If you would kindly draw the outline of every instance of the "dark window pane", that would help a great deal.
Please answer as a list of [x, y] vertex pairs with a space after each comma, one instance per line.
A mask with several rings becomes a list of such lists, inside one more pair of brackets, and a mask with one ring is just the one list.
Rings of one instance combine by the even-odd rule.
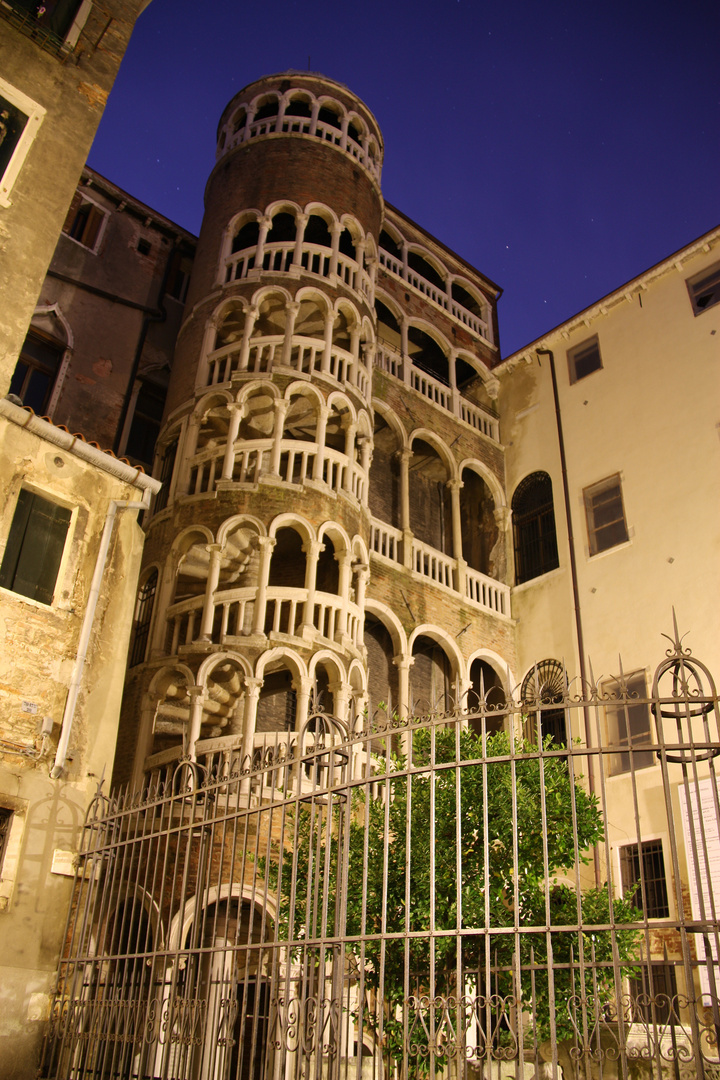
[[0, 571], [0, 586], [47, 604], [51, 604], [71, 516], [71, 511], [22, 488], [19, 495]]
[[517, 488], [512, 500], [513, 522], [517, 584], [530, 580], [559, 566], [551, 479], [546, 473], [538, 472], [526, 477]]
[[621, 881], [625, 898], [629, 900], [649, 918], [664, 918], [669, 916], [669, 904], [662, 846], [660, 840], [628, 845], [620, 848]]

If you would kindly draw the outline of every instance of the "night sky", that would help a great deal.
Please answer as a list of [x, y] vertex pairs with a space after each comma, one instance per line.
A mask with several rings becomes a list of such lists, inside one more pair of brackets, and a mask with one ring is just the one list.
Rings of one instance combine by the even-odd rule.
[[214, 162], [216, 124], [227, 101], [249, 81], [290, 68], [316, 71], [346, 84], [376, 115], [385, 139], [384, 197], [505, 289], [499, 305], [501, 352], [506, 356], [720, 223], [720, 4], [716, 0], [645, 3], [481, 2], [477, 0], [261, 0], [153, 0], [138, 22], [90, 156], [90, 165], [136, 197], [194, 233], [200, 228], [204, 184]]

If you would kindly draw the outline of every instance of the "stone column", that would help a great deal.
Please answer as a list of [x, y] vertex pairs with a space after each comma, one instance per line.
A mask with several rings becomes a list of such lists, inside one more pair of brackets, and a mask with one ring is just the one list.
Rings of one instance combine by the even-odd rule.
[[243, 726], [243, 734], [241, 748], [241, 774], [248, 774], [241, 776], [240, 791], [246, 798], [250, 795], [252, 765], [258, 702], [263, 681], [255, 677], [245, 676], [245, 708]]
[[325, 442], [327, 421], [330, 414], [330, 408], [326, 405], [321, 405], [319, 410], [316, 434], [316, 442], [317, 448], [313, 468], [313, 480], [319, 482], [323, 482], [323, 472], [325, 456]]
[[231, 480], [233, 475], [235, 456], [235, 444], [238, 434], [244, 411], [244, 406], [236, 404], [229, 404], [230, 418], [225, 453], [222, 467], [221, 480]]
[[264, 258], [264, 251], [267, 235], [272, 225], [272, 219], [264, 215], [259, 220], [259, 230], [258, 241], [256, 251], [256, 256], [254, 269], [258, 271], [262, 270], [262, 266]]
[[321, 106], [319, 102], [315, 101], [312, 106], [309, 132], [312, 136], [317, 134], [317, 128], [318, 116]]
[[251, 336], [260, 310], [255, 306], [251, 306], [246, 311], [238, 363], [238, 371], [247, 371], [249, 364], [249, 356]]
[[286, 321], [285, 334], [281, 361], [282, 365], [287, 367], [291, 366], [291, 358], [295, 323], [300, 305], [298, 302], [292, 301], [287, 304], [286, 311]]
[[323, 373], [330, 373], [331, 369], [331, 360], [332, 344], [334, 324], [336, 316], [334, 312], [329, 310], [326, 317], [324, 339], [324, 347], [321, 365], [321, 369]]
[[299, 732], [302, 727], [307, 720], [308, 716], [310, 698], [313, 682], [311, 678], [306, 676], [301, 676], [293, 681], [293, 687], [296, 692], [296, 709], [295, 730]]
[[200, 629], [198, 640], [208, 642], [212, 641], [212, 630], [214, 618], [214, 595], [218, 584], [221, 566], [222, 549], [220, 544], [210, 544], [205, 546], [210, 555], [210, 560], [202, 613]]
[[330, 228], [332, 239], [332, 243], [331, 256], [329, 268], [329, 277], [332, 278], [337, 275], [338, 258], [339, 250], [339, 244], [340, 238], [343, 228], [339, 222], [333, 222]]
[[320, 541], [311, 541], [301, 547], [306, 555], [307, 566], [306, 573], [306, 582], [307, 596], [303, 616], [302, 637], [311, 640], [315, 637], [314, 612], [316, 591], [317, 563], [319, 554], [324, 548], [324, 543]]
[[195, 746], [201, 734], [202, 715], [204, 700], [205, 688], [201, 686], [193, 686], [188, 688], [191, 700], [189, 723], [187, 738], [187, 751], [186, 756], [195, 762], [196, 758]]
[[369, 484], [369, 472], [372, 459], [373, 441], [370, 436], [363, 435], [358, 437], [357, 441], [360, 451], [360, 466], [363, 476], [361, 496], [361, 505], [368, 506]]
[[446, 482], [446, 487], [450, 492], [451, 500], [453, 542], [453, 555], [457, 563], [457, 579], [455, 583], [456, 589], [461, 595], [465, 596], [465, 572], [467, 564], [463, 559], [462, 540], [462, 526], [460, 496], [460, 491], [464, 486], [462, 480], [452, 479]]
[[490, 561], [492, 565], [492, 576], [497, 580], [512, 586], [514, 579], [514, 546], [512, 542], [512, 511], [510, 507], [503, 505], [494, 508], [493, 515], [499, 531], [497, 540], [490, 554]]
[[279, 476], [280, 472], [280, 465], [285, 418], [290, 402], [286, 399], [275, 399], [273, 403], [275, 413], [273, 435], [273, 442], [271, 454], [270, 473], [273, 476]]
[[302, 251], [304, 240], [304, 235], [305, 227], [310, 215], [303, 213], [296, 214], [296, 240], [290, 272], [296, 274], [302, 269]]
[[271, 557], [276, 541], [273, 537], [258, 537], [258, 545], [260, 553], [258, 572], [258, 583], [255, 602], [255, 607], [252, 631], [253, 634], [262, 635], [264, 631], [268, 582]]
[[345, 648], [352, 642], [348, 632], [349, 600], [349, 591], [351, 575], [351, 553], [347, 551], [334, 555], [339, 567], [338, 580], [338, 595], [341, 601], [339, 625], [335, 640]]
[[414, 452], [409, 447], [398, 452], [400, 464], [400, 491], [401, 513], [401, 528], [403, 536], [403, 564], [407, 570], [412, 570], [412, 548], [413, 534], [410, 527], [409, 464]]
[[412, 361], [409, 353], [408, 330], [408, 325], [404, 314], [401, 321], [401, 344], [402, 366], [402, 380], [408, 387], [411, 383], [411, 377]]
[[348, 132], [349, 118], [345, 115], [341, 120], [341, 140], [340, 145], [342, 149], [347, 149], [348, 137]]
[[345, 446], [344, 450], [347, 460], [343, 488], [347, 493], [352, 493], [353, 483], [353, 477], [355, 462], [355, 438], [357, 427], [356, 423], [348, 422], [345, 428]]

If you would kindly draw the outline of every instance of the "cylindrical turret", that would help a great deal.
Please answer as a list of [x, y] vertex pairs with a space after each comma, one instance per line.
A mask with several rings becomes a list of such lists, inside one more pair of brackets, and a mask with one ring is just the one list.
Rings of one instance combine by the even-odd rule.
[[134, 651], [125, 731], [137, 729], [135, 777], [184, 753], [192, 758], [215, 747], [252, 756], [255, 733], [298, 728], [313, 700], [346, 719], [363, 708], [367, 686], [363, 629], [369, 541], [368, 479], [372, 448], [371, 381], [375, 345], [374, 292], [383, 204], [379, 184], [383, 142], [373, 115], [347, 88], [316, 74], [290, 72], [257, 80], [235, 96], [222, 115], [218, 131], [218, 159], [206, 189], [206, 209], [169, 391], [165, 426], [159, 444], [164, 489], [148, 528], [143, 586], [152, 618], [145, 643]]

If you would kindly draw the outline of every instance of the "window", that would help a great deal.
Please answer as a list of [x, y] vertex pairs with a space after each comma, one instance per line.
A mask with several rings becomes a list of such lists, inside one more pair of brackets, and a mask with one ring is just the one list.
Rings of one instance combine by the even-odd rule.
[[108, 214], [93, 202], [85, 198], [81, 193], [77, 192], [73, 199], [63, 227], [63, 232], [81, 245], [93, 251], [97, 250], [102, 231]]
[[672, 1016], [671, 1005], [676, 1006], [677, 985], [674, 966], [653, 961], [649, 966], [646, 962], [640, 969], [641, 976], [629, 978], [629, 987], [633, 1010], [633, 1019], [644, 1021], [647, 1024], [667, 1024]]
[[65, 352], [65, 345], [35, 330], [30, 330], [25, 341], [10, 384], [9, 393], [16, 395], [37, 414], [45, 415], [57, 374]]
[[558, 567], [559, 563], [554, 515], [552, 485], [550, 477], [545, 472], [535, 472], [524, 479], [518, 486], [513, 496], [512, 502], [516, 579], [516, 585], [544, 574]]
[[720, 302], [720, 264], [699, 276], [688, 281], [687, 286], [692, 306], [695, 316]]
[[168, 505], [170, 485], [173, 473], [178, 446], [178, 442], [176, 439], [166, 447], [160, 465], [159, 479], [163, 486], [155, 497], [154, 508], [154, 513], [158, 513]]
[[0, 206], [8, 207], [12, 204], [9, 196], [29, 150], [47, 111], [0, 77]]
[[644, 700], [647, 695], [645, 673], [639, 672], [626, 677], [627, 695], [622, 695], [619, 683], [614, 680], [603, 685], [603, 689], [619, 700], [608, 703], [605, 707], [608, 730], [608, 746], [618, 749], [609, 756], [609, 775], [617, 775], [631, 771], [631, 756], [630, 747], [632, 747], [632, 766], [636, 769], [645, 768], [655, 764], [655, 753], [650, 750], [638, 750], [639, 747], [651, 745], [652, 741], [649, 706]]
[[641, 910], [647, 918], [666, 918], [670, 913], [662, 844], [660, 840], [626, 845], [620, 848], [620, 865], [623, 896]]
[[130, 651], [129, 666], [132, 667], [143, 662], [146, 657], [148, 639], [158, 581], [158, 570], [153, 570], [144, 583], [140, 586], [137, 597], [133, 638]]
[[584, 490], [584, 496], [588, 533], [590, 555], [596, 554], [628, 541], [629, 537], [625, 519], [620, 476], [616, 474]]
[[137, 243], [137, 250], [140, 255], [146, 256], [150, 254], [152, 247], [151, 242], [144, 238], [140, 238]]
[[599, 341], [597, 336], [583, 342], [567, 351], [570, 383], [573, 384], [603, 367], [599, 346]]
[[136, 400], [134, 412], [125, 450], [126, 456], [149, 466], [153, 463], [155, 444], [160, 430], [167, 392], [167, 387], [147, 381], [143, 381]]
[[46, 604], [51, 605], [71, 517], [71, 510], [42, 497], [26, 489], [21, 489], [18, 498], [0, 570], [0, 586]]
[[189, 255], [185, 255], [176, 250], [171, 257], [172, 261], [168, 274], [167, 295], [183, 303], [186, 297], [192, 268], [192, 259]]

